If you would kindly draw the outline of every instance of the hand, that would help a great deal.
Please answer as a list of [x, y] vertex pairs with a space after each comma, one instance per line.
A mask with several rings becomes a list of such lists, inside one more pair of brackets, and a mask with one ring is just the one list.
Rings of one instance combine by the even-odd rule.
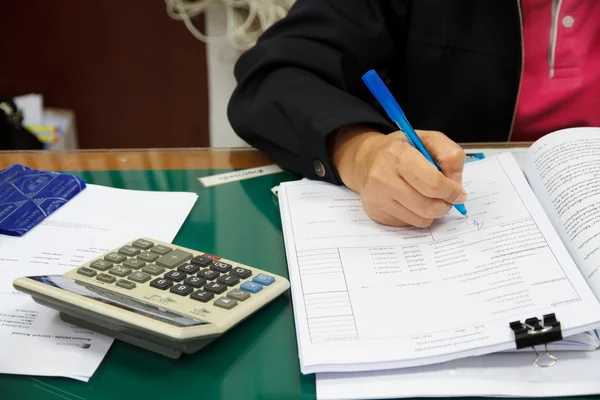
[[333, 161], [344, 184], [352, 190], [360, 194], [363, 206], [368, 215], [375, 221], [385, 225], [427, 227], [437, 218], [444, 216], [454, 204], [465, 203], [466, 193], [462, 186], [462, 174], [466, 156], [462, 148], [438, 131], [416, 131], [427, 148], [442, 170], [443, 174], [419, 152], [408, 143], [403, 133], [399, 131], [386, 135], [358, 126], [352, 126], [338, 131], [331, 139], [329, 143]]

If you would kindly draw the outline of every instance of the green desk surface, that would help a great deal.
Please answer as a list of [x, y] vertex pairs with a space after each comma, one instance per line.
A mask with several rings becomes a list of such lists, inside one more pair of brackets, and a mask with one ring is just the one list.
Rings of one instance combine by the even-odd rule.
[[[110, 400], [131, 399], [150, 400], [259, 399], [263, 400], [316, 399], [314, 375], [301, 375], [299, 367], [291, 301], [286, 295], [280, 297], [196, 354], [172, 360], [122, 342], [116, 341], [88, 384], [69, 379], [0, 375], [0, 400]], [[174, 241], [176, 244], [212, 253], [288, 277], [277, 201], [269, 189], [283, 181], [295, 179], [291, 174], [283, 173], [207, 188], [198, 183], [197, 178], [230, 170], [155, 170], [151, 171], [102, 171], [72, 172], [90, 183], [129, 189], [169, 191], [188, 191], [198, 193], [199, 199]]]
[[[257, 313], [197, 353], [172, 360], [116, 340], [96, 372], [88, 383], [62, 378], [51, 378], [5, 375], [0, 375], [0, 400], [36, 399], [101, 400], [134, 399], [196, 400], [207, 399], [315, 399], [315, 375], [301, 375], [299, 367], [291, 301], [288, 296], [283, 295]], [[282, 173], [205, 189], [196, 179], [228, 170], [180, 170], [156, 171], [97, 171], [71, 172], [90, 183], [128, 189], [196, 192], [200, 197], [174, 241], [178, 245], [212, 253], [288, 277], [277, 202], [270, 189], [281, 181], [295, 179], [292, 174]]]

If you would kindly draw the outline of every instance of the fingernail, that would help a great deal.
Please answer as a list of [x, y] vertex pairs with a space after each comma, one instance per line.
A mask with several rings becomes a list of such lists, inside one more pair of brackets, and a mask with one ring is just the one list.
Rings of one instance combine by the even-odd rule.
[[457, 204], [462, 204], [467, 201], [467, 196], [466, 192], [463, 187], [461, 194], [457, 197], [457, 198], [454, 203]]
[[451, 179], [460, 184], [462, 184], [462, 180], [463, 174], [462, 172], [457, 172], [453, 174], [452, 173]]

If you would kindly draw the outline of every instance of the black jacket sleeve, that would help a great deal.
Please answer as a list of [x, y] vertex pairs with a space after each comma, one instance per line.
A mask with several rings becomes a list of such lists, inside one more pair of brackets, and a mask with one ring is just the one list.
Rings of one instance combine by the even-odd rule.
[[327, 154], [326, 137], [341, 127], [351, 124], [364, 124], [386, 133], [396, 129], [373, 105], [373, 98], [362, 82], [362, 76], [367, 70], [384, 68], [397, 56], [386, 19], [386, 9], [390, 2], [375, 0], [298, 0], [285, 18], [266, 31], [255, 46], [241, 56], [234, 69], [238, 85], [229, 102], [228, 117], [236, 133], [249, 144], [264, 152], [282, 167], [312, 179], [320, 179], [338, 184], [342, 183]]

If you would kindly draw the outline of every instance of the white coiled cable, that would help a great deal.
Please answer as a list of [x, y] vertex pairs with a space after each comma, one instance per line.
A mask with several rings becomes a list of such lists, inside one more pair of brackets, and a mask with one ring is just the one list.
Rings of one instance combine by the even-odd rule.
[[[244, 51], [252, 47], [263, 32], [286, 15], [295, 0], [165, 0], [168, 16], [175, 20], [183, 21], [186, 27], [194, 37], [205, 43], [227, 40], [236, 50]], [[207, 8], [214, 5], [223, 5], [226, 12], [226, 35], [221, 37], [209, 37], [198, 30], [192, 22], [193, 18], [205, 12]]]

